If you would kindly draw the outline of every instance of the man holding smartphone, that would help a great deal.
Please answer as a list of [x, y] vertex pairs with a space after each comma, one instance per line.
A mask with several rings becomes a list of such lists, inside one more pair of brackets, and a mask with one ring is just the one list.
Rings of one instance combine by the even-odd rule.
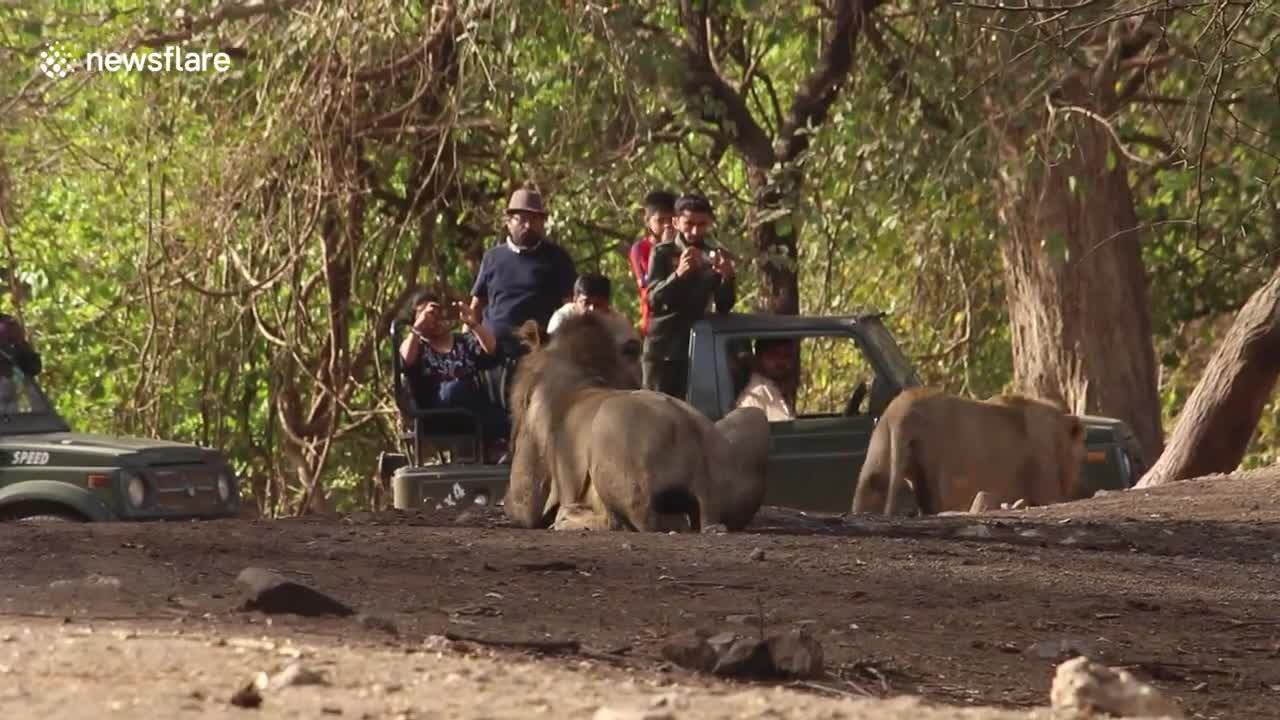
[[733, 261], [725, 249], [711, 239], [714, 211], [709, 201], [698, 194], [685, 194], [676, 201], [674, 224], [677, 234], [674, 241], [655, 245], [651, 252], [646, 283], [646, 301], [649, 307], [650, 321], [642, 355], [643, 383], [646, 389], [657, 390], [684, 400], [687, 387], [689, 333], [693, 323], [704, 317], [713, 301], [715, 312], [725, 314], [731, 311], [736, 301], [736, 287]]

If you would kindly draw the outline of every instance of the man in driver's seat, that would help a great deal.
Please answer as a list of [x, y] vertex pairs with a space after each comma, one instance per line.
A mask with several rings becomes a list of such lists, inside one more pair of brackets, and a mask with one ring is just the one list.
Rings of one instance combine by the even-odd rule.
[[795, 341], [785, 338], [762, 338], [755, 341], [752, 371], [747, 383], [737, 399], [736, 407], [757, 407], [765, 410], [768, 422], [783, 422], [795, 419], [795, 414], [778, 384], [789, 376], [795, 349]]

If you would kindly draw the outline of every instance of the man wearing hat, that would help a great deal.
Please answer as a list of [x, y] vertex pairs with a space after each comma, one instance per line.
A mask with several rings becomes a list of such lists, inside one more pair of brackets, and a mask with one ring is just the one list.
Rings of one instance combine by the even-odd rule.
[[529, 319], [535, 320], [541, 330], [545, 331], [553, 313], [565, 303], [571, 301], [577, 275], [573, 261], [565, 249], [545, 239], [545, 222], [547, 214], [541, 195], [534, 190], [520, 189], [513, 193], [507, 206], [507, 237], [503, 243], [489, 249], [484, 255], [472, 291], [472, 307], [483, 312], [484, 322], [497, 338], [499, 346], [508, 358], [518, 357], [526, 351], [512, 332]]

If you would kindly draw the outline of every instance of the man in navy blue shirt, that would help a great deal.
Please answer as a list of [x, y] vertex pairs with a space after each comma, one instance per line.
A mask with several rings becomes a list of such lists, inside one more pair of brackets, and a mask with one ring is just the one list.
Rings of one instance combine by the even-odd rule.
[[528, 320], [533, 319], [544, 333], [553, 313], [565, 303], [572, 301], [574, 284], [577, 276], [573, 261], [563, 248], [545, 239], [546, 210], [541, 195], [533, 190], [521, 189], [512, 194], [507, 209], [507, 239], [485, 252], [472, 291], [471, 307], [483, 312], [484, 322], [493, 331], [504, 354], [509, 358], [519, 357], [526, 351], [512, 333]]

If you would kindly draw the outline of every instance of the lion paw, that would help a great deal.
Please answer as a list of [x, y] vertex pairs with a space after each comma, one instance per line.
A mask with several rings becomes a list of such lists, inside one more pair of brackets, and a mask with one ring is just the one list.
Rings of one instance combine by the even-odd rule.
[[553, 530], [571, 531], [578, 530], [609, 530], [608, 518], [598, 513], [591, 507], [584, 505], [568, 505], [559, 507], [555, 520], [551, 526]]

